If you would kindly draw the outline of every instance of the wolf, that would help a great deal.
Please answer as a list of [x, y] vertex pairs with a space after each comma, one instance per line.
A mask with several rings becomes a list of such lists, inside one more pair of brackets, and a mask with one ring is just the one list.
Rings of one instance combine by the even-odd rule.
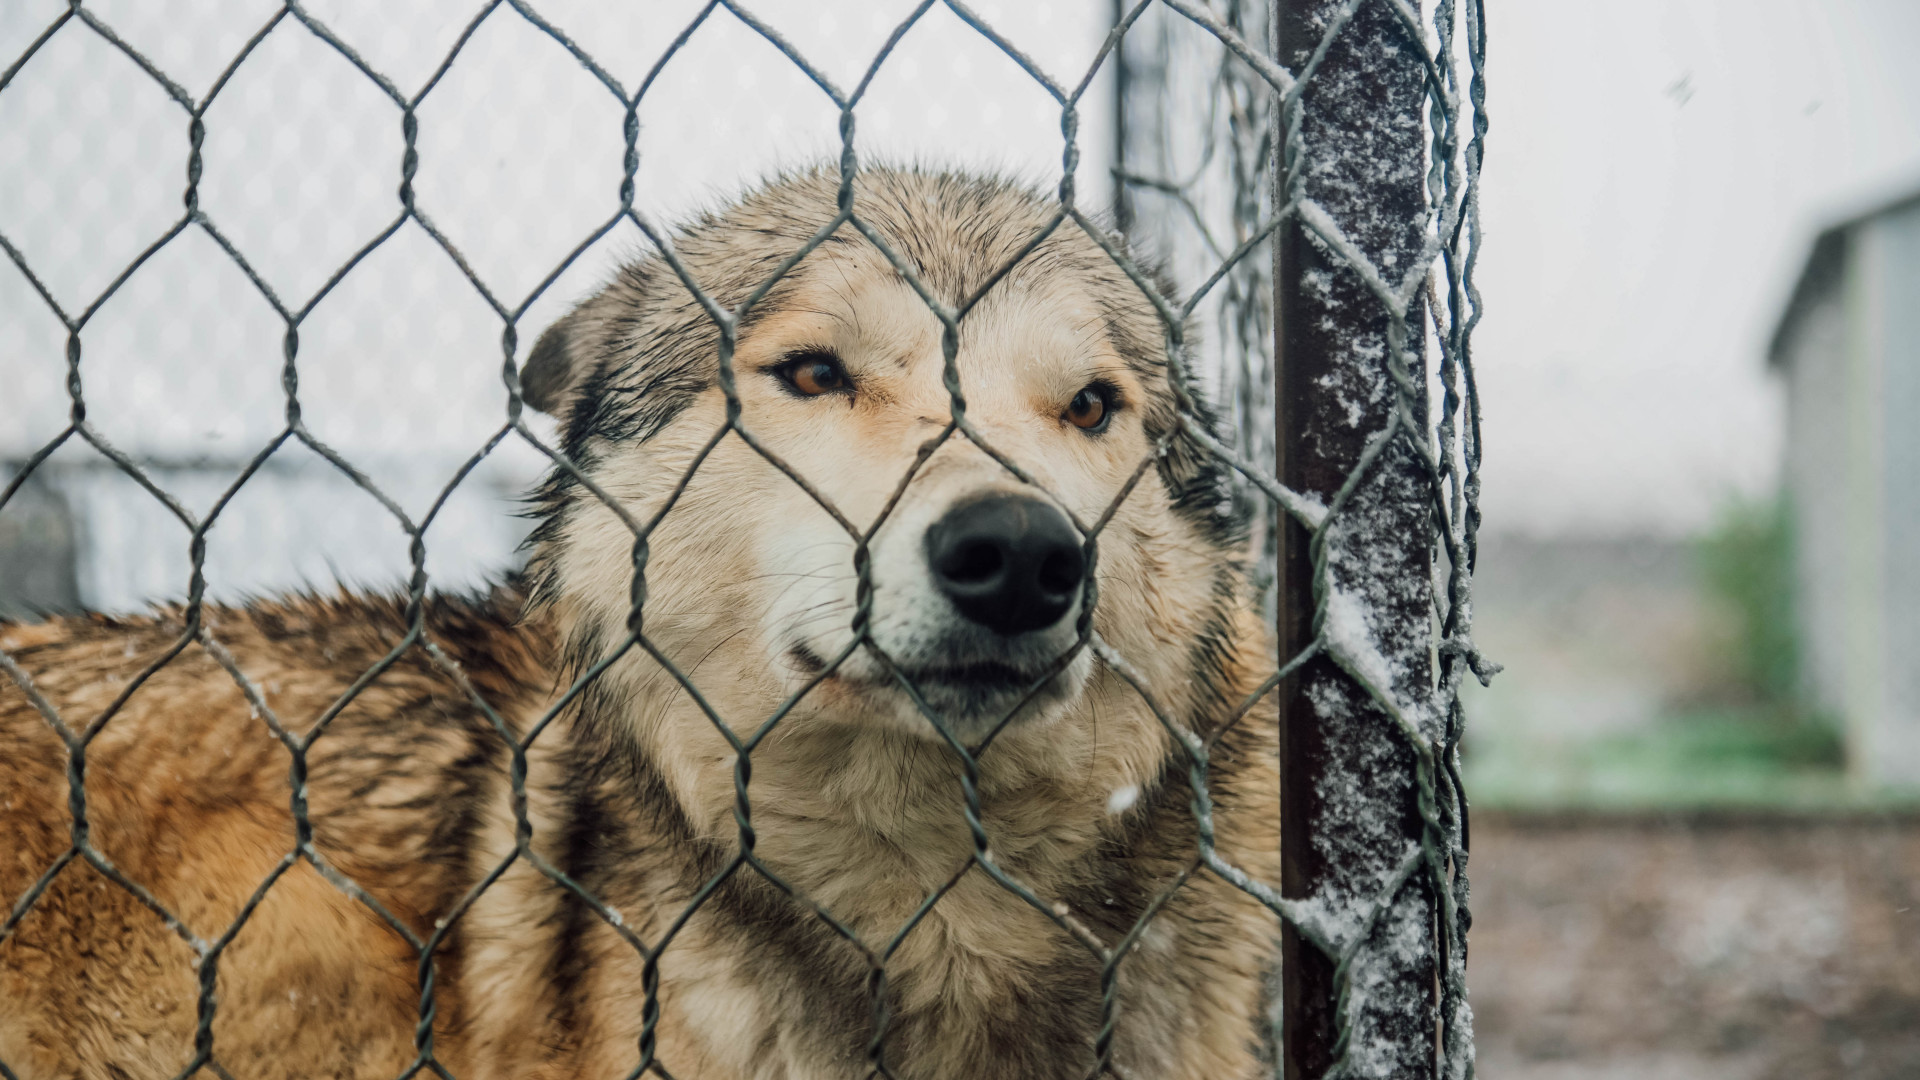
[[528, 353], [523, 400], [559, 419], [562, 461], [535, 495], [526, 569], [478, 595], [320, 595], [0, 625], [0, 895], [11, 908], [0, 949], [0, 1060], [19, 1078], [165, 1078], [199, 1066], [236, 1078], [392, 1078], [423, 1067], [458, 1078], [785, 1080], [1016, 1078], [1241, 1078], [1269, 1069], [1264, 1005], [1279, 929], [1269, 911], [1201, 856], [1203, 816], [1217, 857], [1258, 881], [1277, 882], [1279, 834], [1272, 639], [1246, 589], [1242, 530], [1220, 468], [1181, 420], [1196, 413], [1160, 312], [1114, 257], [1045, 197], [1007, 178], [897, 167], [861, 171], [846, 193], [856, 214], [796, 261], [843, 205], [836, 169], [785, 174], [683, 227], [548, 329]]

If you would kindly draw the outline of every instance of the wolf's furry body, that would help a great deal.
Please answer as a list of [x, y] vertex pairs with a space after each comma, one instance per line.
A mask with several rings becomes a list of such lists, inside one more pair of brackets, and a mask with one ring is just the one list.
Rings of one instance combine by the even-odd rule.
[[[1027, 670], [1074, 645], [1076, 618], [1003, 642], [958, 619], [923, 584], [927, 522], [977, 492], [1029, 490], [958, 436], [930, 457], [873, 541], [872, 647], [855, 648], [753, 751], [750, 791], [756, 855], [880, 951], [934, 891], [954, 883], [887, 959], [885, 1062], [901, 1078], [1066, 1078], [1088, 1073], [1101, 1020], [1101, 965], [1069, 934], [974, 866], [957, 759], [888, 678], [881, 651], [973, 742], [1014, 699], [959, 674], [986, 660]], [[673, 485], [724, 420], [713, 323], [657, 259], [631, 267], [542, 339], [527, 368], [528, 399], [563, 417], [568, 456], [641, 522], [677, 498], [649, 545], [646, 642], [687, 673], [721, 719], [743, 738], [852, 642], [854, 540], [761, 456], [733, 435], [716, 445], [683, 493]], [[971, 422], [1084, 522], [1098, 521], [1159, 438], [1173, 437], [1100, 534], [1093, 628], [1129, 662], [1176, 723], [1211, 732], [1271, 668], [1267, 637], [1247, 604], [1217, 478], [1177, 430], [1157, 316], [1108, 257], [1069, 224], [1033, 252], [964, 321], [959, 360]], [[1133, 689], [1082, 649], [980, 757], [979, 800], [994, 862], [1110, 944], [1198, 859], [1184, 755]], [[611, 908], [642, 941], [655, 942], [740, 849], [732, 750], [678, 683], [638, 647], [611, 665], [532, 743], [526, 777], [533, 850]], [[939, 324], [875, 248], [845, 226], [744, 320], [736, 356], [744, 425], [863, 529], [877, 516], [920, 445], [947, 423]], [[295, 843], [286, 754], [212, 655], [194, 643], [140, 686], [85, 752], [91, 842], [202, 938], [216, 938]], [[516, 847], [507, 748], [456, 680], [416, 647], [352, 700], [311, 748], [307, 795], [318, 853], [422, 937]], [[463, 912], [437, 954], [434, 1054], [458, 1077], [625, 1077], [636, 1064], [647, 997], [642, 958], [593, 909], [520, 857]], [[836, 1080], [867, 1075], [870, 963], [802, 904], [740, 865], [680, 928], [659, 962], [658, 1062], [685, 1080]], [[304, 862], [285, 872], [219, 960], [213, 1054], [236, 1077], [396, 1077], [414, 1058], [419, 963], [402, 938]], [[197, 984], [190, 950], [131, 895], [76, 859], [0, 945], [0, 1057], [21, 1077], [172, 1077], [192, 1056]], [[429, 599], [423, 627], [509, 727], [524, 732], [628, 634], [633, 534], [589, 489], [561, 472], [547, 485], [528, 578], [478, 600]], [[1118, 969], [1114, 1062], [1132, 1079], [1252, 1076], [1276, 926], [1258, 903], [1203, 869], [1177, 890]], [[203, 621], [288, 726], [304, 730], [407, 632], [399, 602], [341, 596], [206, 609]], [[970, 294], [1048, 221], [1046, 203], [1005, 182], [883, 171], [861, 179], [858, 210], [948, 304]], [[0, 643], [73, 726], [88, 723], [183, 632], [181, 611], [134, 619], [76, 618], [0, 628]], [[66, 753], [23, 693], [0, 679], [0, 897], [11, 903], [69, 848]], [[834, 179], [811, 173], [774, 183], [680, 237], [680, 258], [724, 306], [736, 304], [834, 214]], [[1220, 737], [1209, 773], [1221, 853], [1260, 879], [1276, 879], [1278, 831], [1272, 712], [1266, 704]], [[768, 376], [784, 356], [830, 353], [844, 363], [854, 391], [801, 399]], [[1097, 438], [1059, 422], [1061, 404], [1092, 379], [1112, 388], [1113, 422]]]

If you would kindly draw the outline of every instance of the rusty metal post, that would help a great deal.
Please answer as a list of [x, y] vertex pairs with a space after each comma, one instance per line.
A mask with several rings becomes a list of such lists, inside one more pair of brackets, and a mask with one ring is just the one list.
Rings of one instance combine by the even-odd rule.
[[[1333, 507], [1327, 526], [1313, 533], [1291, 518], [1279, 538], [1279, 656], [1290, 658], [1317, 641], [1348, 645], [1324, 649], [1281, 688], [1283, 896], [1309, 902], [1333, 938], [1332, 956], [1289, 924], [1283, 942], [1284, 1075], [1290, 1080], [1318, 1080], [1341, 1062], [1344, 1076], [1412, 1078], [1437, 1071], [1437, 896], [1421, 874], [1407, 872], [1422, 843], [1420, 753], [1360, 674], [1379, 674], [1399, 702], [1424, 702], [1432, 696], [1433, 495], [1428, 472], [1404, 427], [1350, 486], [1371, 442], [1390, 427], [1397, 407], [1425, 429], [1423, 309], [1417, 300], [1398, 319], [1297, 212], [1280, 232], [1276, 250], [1276, 473], [1283, 484]], [[1386, 2], [1361, 3], [1282, 117], [1276, 204], [1312, 205], [1392, 281], [1401, 278], [1420, 256], [1426, 211], [1426, 78], [1417, 44]], [[1348, 4], [1342, 0], [1276, 0], [1276, 59], [1291, 72], [1302, 73]], [[1410, 397], [1388, 366], [1396, 348], [1420, 390]]]

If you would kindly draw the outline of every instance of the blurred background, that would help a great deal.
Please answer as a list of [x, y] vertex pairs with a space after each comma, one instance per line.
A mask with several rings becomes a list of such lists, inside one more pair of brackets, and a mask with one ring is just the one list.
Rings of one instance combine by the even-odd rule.
[[[1489, 136], [1478, 281], [1488, 307], [1474, 342], [1487, 450], [1475, 627], [1483, 649], [1507, 671], [1470, 698], [1466, 770], [1474, 804], [1472, 981], [1485, 1077], [1920, 1077], [1920, 63], [1920, 5], [1907, 0], [1629, 0], [1598, 6], [1487, 0]], [[102, 0], [86, 8], [196, 102], [220, 86], [206, 116], [199, 204], [257, 281], [201, 229], [184, 230], [120, 276], [181, 219], [190, 145], [187, 112], [129, 56], [75, 18], [40, 42], [66, 3], [6, 0], [0, 27], [0, 232], [38, 280], [0, 264], [0, 484], [69, 423], [68, 334], [46, 298], [79, 319], [87, 419], [190, 511], [204, 514], [285, 423], [286, 311], [301, 313], [295, 345], [304, 422], [416, 520], [504, 421], [503, 332], [513, 322], [519, 358], [544, 326], [646, 244], [631, 224], [617, 224], [623, 109], [567, 51], [509, 7], [493, 11], [441, 72], [480, 3], [313, 0], [305, 8], [405, 98], [419, 93], [417, 202], [467, 267], [400, 213], [401, 108], [313, 30], [285, 17], [224, 73], [277, 9], [265, 0]], [[1087, 91], [1077, 181], [1082, 205], [1111, 207], [1190, 286], [1263, 217], [1269, 102], [1205, 35], [1156, 9]], [[825, 158], [839, 139], [831, 102], [761, 36], [723, 11], [698, 27], [643, 101], [636, 205], [653, 221], [679, 221], [773, 169]], [[97, 452], [72, 439], [48, 456], [0, 511], [0, 615], [87, 607], [123, 611], [186, 593], [189, 535], [174, 515]], [[899, 44], [858, 112], [863, 157], [1001, 168], [1052, 186], [1062, 165], [1059, 107], [1004, 54], [938, 7]], [[231, 499], [208, 538], [207, 588], [221, 600], [298, 587], [400, 587], [410, 572], [407, 538], [386, 506], [309, 450], [288, 445]], [[427, 569], [437, 587], [469, 587], [512, 566], [526, 526], [517, 499], [541, 469], [537, 451], [509, 438], [452, 491], [428, 532]], [[1263, 254], [1239, 267], [1202, 309], [1205, 370], [1243, 452], [1271, 461], [1271, 273]], [[696, 14], [697, 3], [542, 0], [536, 8], [631, 91]], [[872, 0], [762, 0], [751, 9], [841, 86], [851, 86], [910, 5]], [[1060, 83], [1078, 82], [1114, 17], [1108, 0], [980, 2], [973, 7]], [[1263, 41], [1265, 3], [1214, 0], [1221, 15]]]

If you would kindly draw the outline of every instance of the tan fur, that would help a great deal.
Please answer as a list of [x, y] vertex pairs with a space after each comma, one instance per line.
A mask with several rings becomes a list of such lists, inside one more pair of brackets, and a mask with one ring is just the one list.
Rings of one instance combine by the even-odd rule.
[[[536, 739], [527, 755], [531, 853], [590, 892], [651, 948], [741, 850], [732, 748], [649, 648], [682, 670], [736, 737], [745, 739], [810, 678], [805, 653], [828, 657], [853, 638], [855, 540], [737, 434], [722, 439], [682, 491], [675, 486], [727, 415], [716, 381], [719, 331], [668, 268], [656, 258], [629, 268], [542, 340], [527, 371], [529, 399], [560, 414], [584, 472], [641, 523], [676, 498], [648, 545], [645, 643], [623, 654]], [[973, 854], [957, 757], [862, 647], [792, 709], [751, 754], [753, 855], [785, 888], [742, 863], [691, 913], [658, 961], [657, 1062], [685, 1080], [836, 1080], [867, 1075], [869, 960], [812, 914], [817, 903], [877, 954]], [[422, 939], [458, 914], [435, 957], [434, 1057], [457, 1077], [624, 1077], [640, 1062], [647, 958], [517, 846], [507, 746], [458, 680], [415, 645], [347, 704], [308, 753], [314, 851]], [[1198, 856], [1183, 755], [1136, 691], [1084, 649], [980, 755], [979, 797], [991, 860], [1054, 910], [1111, 946]], [[733, 358], [744, 426], [863, 531], [876, 519], [921, 445], [949, 422], [939, 322], [875, 247], [846, 225], [775, 287], [743, 323]], [[963, 322], [958, 361], [971, 423], [1083, 523], [1098, 521], [1173, 417], [1159, 317], [1105, 254], [1068, 222], [987, 295]], [[92, 843], [203, 940], [217, 939], [295, 842], [286, 752], [206, 648], [191, 640], [108, 720], [83, 755]], [[973, 865], [886, 958], [887, 1068], [914, 1080], [1085, 1076], [1100, 1018], [1100, 966], [1079, 941]], [[382, 918], [301, 860], [277, 881], [219, 958], [213, 1054], [235, 1077], [397, 1077], [415, 1058], [418, 956]], [[126, 891], [76, 858], [0, 944], [0, 1061], [28, 1078], [172, 1076], [193, 1057], [197, 986], [192, 950]], [[1194, 509], [1192, 448], [1175, 440], [1100, 534], [1094, 631], [1135, 669], [1173, 723], [1207, 734], [1271, 671], [1270, 639], [1246, 603], [1233, 540]], [[596, 495], [561, 474], [550, 484], [527, 582], [475, 601], [430, 599], [423, 628], [517, 737], [549, 713], [569, 684], [627, 638], [634, 534]], [[1254, 1076], [1275, 925], [1261, 905], [1202, 869], [1166, 904], [1119, 967], [1114, 1063], [1132, 1079]], [[203, 621], [285, 723], [303, 732], [408, 632], [401, 603], [341, 596], [206, 610]], [[965, 301], [1049, 219], [1046, 202], [1000, 181], [884, 171], [863, 176], [855, 206], [947, 305]], [[134, 619], [79, 618], [0, 628], [0, 644], [75, 729], [91, 724], [141, 669], [188, 633], [182, 611]], [[0, 898], [11, 903], [69, 848], [65, 749], [19, 687], [0, 681]], [[810, 173], [776, 182], [682, 233], [676, 250], [703, 287], [730, 309], [834, 214], [834, 176]], [[920, 534], [932, 516], [968, 493], [1024, 487], [977, 446], [957, 435], [931, 456], [872, 539], [875, 647], [911, 659], [925, 610], [912, 590]], [[1270, 701], [1223, 735], [1209, 769], [1221, 854], [1260, 879], [1277, 879], [1277, 788]], [[799, 399], [765, 371], [803, 348], [833, 349], [857, 380], [851, 398]], [[1062, 404], [1095, 377], [1118, 385], [1125, 405], [1097, 439], [1063, 422]], [[507, 869], [467, 908], [461, 897], [503, 863]]]

